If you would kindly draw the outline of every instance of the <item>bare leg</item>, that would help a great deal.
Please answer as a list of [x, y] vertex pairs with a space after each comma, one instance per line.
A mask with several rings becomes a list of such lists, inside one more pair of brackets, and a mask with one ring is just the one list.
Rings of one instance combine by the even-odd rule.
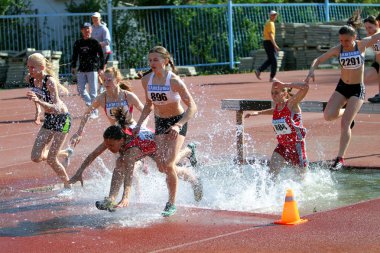
[[54, 132], [50, 130], [44, 129], [46, 128], [41, 128], [38, 133], [33, 146], [31, 154], [31, 159], [32, 161], [37, 163], [43, 161], [47, 159], [47, 152], [48, 154], [47, 146], [53, 138]]
[[128, 206], [129, 202], [129, 196], [132, 184], [132, 180], [134, 172], [134, 169], [137, 157], [141, 157], [142, 153], [140, 149], [136, 148], [131, 148], [118, 158], [116, 163], [116, 167], [114, 170], [112, 178], [110, 191], [109, 195], [109, 199], [110, 199], [114, 202], [116, 198], [122, 184], [124, 183], [124, 188], [123, 195], [121, 200], [116, 207], [124, 207]]
[[342, 95], [339, 93], [335, 91], [330, 98], [324, 111], [324, 117], [326, 121], [331, 121], [336, 119], [342, 116], [344, 112], [344, 109], [341, 108], [346, 104], [347, 99]]
[[64, 184], [65, 189], [66, 188], [71, 188], [70, 184], [69, 183], [69, 178], [63, 165], [59, 162], [58, 158], [58, 154], [67, 136], [67, 134], [58, 132], [55, 132], [52, 144], [49, 151], [47, 159], [47, 162], [57, 174]]
[[339, 148], [338, 157], [344, 157], [346, 151], [349, 145], [351, 138], [351, 129], [350, 127], [351, 123], [357, 114], [361, 107], [363, 103], [363, 101], [356, 97], [352, 97], [348, 99], [347, 105], [341, 120], [341, 130], [340, 143]]
[[378, 77], [378, 74], [375, 68], [371, 67], [367, 68], [365, 68], [364, 79], [365, 83], [367, 83], [378, 80], [377, 75]]
[[177, 163], [181, 161], [183, 159], [190, 156], [192, 152], [192, 150], [187, 146], [183, 148], [183, 150], [182, 148], [178, 154], [177, 159]]
[[180, 135], [174, 140], [170, 140], [168, 135], [157, 135], [155, 136], [157, 147], [156, 158], [156, 162], [160, 172], [166, 173], [167, 177], [166, 179], [169, 193], [169, 198], [168, 203], [175, 204], [178, 182], [177, 172], [176, 164], [177, 156], [181, 147], [183, 144], [185, 137]]
[[285, 160], [279, 153], [275, 152], [273, 152], [271, 158], [269, 165], [269, 171], [273, 179], [275, 179], [283, 167], [287, 164]]

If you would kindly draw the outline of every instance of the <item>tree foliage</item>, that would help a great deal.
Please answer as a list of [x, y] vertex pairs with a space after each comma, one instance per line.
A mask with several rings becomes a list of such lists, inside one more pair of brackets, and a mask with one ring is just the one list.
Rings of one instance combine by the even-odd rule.
[[68, 12], [77, 13], [88, 12], [92, 12], [101, 10], [101, 7], [104, 6], [104, 1], [106, 5], [108, 1], [104, 0], [85, 0], [81, 2], [76, 0], [72, 0], [68, 3], [65, 3], [66, 7], [66, 9]]
[[29, 14], [33, 13], [33, 10], [31, 8], [31, 0], [0, 0], [0, 15], [14, 15], [25, 14]]

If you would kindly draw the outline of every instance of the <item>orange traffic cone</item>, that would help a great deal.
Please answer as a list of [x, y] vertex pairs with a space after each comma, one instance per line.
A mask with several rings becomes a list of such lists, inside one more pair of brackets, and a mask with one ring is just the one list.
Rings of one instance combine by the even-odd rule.
[[273, 222], [276, 224], [289, 225], [295, 225], [307, 222], [307, 219], [300, 219], [299, 213], [296, 201], [294, 200], [293, 191], [290, 189], [288, 189], [286, 194], [284, 206], [282, 215], [281, 220]]

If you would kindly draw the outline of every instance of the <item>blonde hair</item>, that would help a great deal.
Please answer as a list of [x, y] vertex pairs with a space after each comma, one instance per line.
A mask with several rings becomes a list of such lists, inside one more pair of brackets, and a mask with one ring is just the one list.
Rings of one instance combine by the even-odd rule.
[[53, 68], [52, 63], [40, 53], [33, 53], [28, 57], [28, 61], [31, 61], [35, 63], [40, 66], [43, 66], [44, 68], [44, 73], [51, 76], [59, 89], [67, 94], [68, 94], [68, 89], [61, 84], [57, 75]]
[[104, 73], [111, 73], [116, 79], [119, 84], [119, 87], [124, 90], [126, 90], [132, 92], [132, 89], [130, 83], [127, 81], [123, 81], [123, 77], [124, 78], [119, 69], [115, 67], [110, 67], [106, 69]]
[[155, 46], [149, 51], [149, 55], [151, 53], [157, 53], [163, 56], [164, 59], [168, 59], [169, 61], [168, 65], [169, 64], [172, 70], [172, 72], [176, 73], [176, 69], [175, 67], [171, 56], [167, 49], [161, 46]]

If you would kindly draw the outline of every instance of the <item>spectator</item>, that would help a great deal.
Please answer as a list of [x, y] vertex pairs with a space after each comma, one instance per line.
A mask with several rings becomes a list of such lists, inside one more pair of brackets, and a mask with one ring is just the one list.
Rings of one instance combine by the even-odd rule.
[[271, 67], [270, 80], [268, 81], [273, 82], [277, 71], [277, 53], [280, 49], [277, 44], [275, 40], [275, 27], [274, 23], [277, 18], [278, 13], [273, 10], [269, 12], [270, 18], [266, 23], [264, 27], [263, 38], [263, 44], [265, 51], [267, 55], [267, 59], [259, 68], [255, 70], [255, 74], [257, 78], [261, 80], [260, 76], [262, 71], [266, 70], [270, 65]]
[[[82, 98], [85, 102], [87, 106], [90, 106], [97, 96], [98, 82], [98, 74], [101, 75], [103, 74], [104, 64], [104, 58], [102, 49], [100, 44], [95, 39], [91, 38], [91, 34], [92, 30], [91, 24], [86, 22], [87, 23], [82, 24], [81, 27], [82, 38], [74, 42], [72, 60], [71, 64], [72, 68], [72, 73], [73, 75], [77, 74], [78, 86], [77, 85], [78, 91]], [[94, 119], [98, 117], [98, 110], [94, 110], [91, 114], [90, 118]], [[76, 68], [76, 64], [79, 57], [79, 61], [78, 74]], [[86, 86], [87, 82], [89, 85], [89, 94], [87, 91]]]
[[103, 51], [104, 59], [104, 65], [106, 65], [110, 55], [112, 52], [110, 47], [111, 41], [110, 33], [105, 23], [101, 21], [101, 16], [99, 12], [94, 12], [92, 15], [92, 24], [93, 22], [91, 37], [97, 40], [101, 46]]

